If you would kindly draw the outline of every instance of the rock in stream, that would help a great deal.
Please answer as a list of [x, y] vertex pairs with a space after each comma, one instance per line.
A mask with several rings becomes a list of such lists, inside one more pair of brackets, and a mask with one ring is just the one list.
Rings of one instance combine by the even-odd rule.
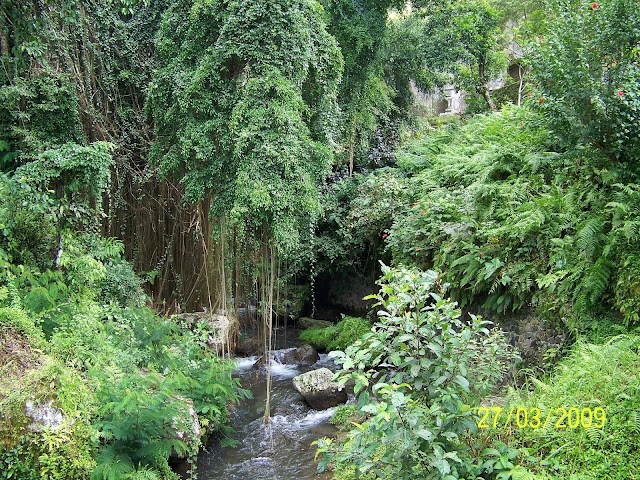
[[304, 398], [307, 403], [315, 410], [324, 410], [343, 403], [347, 402], [348, 397], [346, 389], [333, 380], [333, 372], [326, 368], [321, 368], [304, 373], [293, 378], [293, 384], [296, 389]]

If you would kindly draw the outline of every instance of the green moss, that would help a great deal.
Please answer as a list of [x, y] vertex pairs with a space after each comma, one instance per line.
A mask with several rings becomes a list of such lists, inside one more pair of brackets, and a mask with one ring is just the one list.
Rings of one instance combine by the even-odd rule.
[[326, 350], [331, 341], [335, 336], [337, 332], [337, 327], [335, 326], [323, 328], [317, 327], [312, 327], [305, 330], [300, 334], [300, 340], [301, 340], [310, 344], [316, 348]]
[[309, 343], [318, 349], [330, 351], [335, 350], [344, 350], [372, 328], [369, 320], [358, 317], [344, 316], [343, 319], [334, 326], [323, 328], [314, 327], [307, 329], [300, 334], [300, 339], [305, 342]]
[[25, 335], [29, 342], [37, 346], [41, 343], [43, 336], [42, 332], [36, 325], [32, 316], [30, 316], [21, 308], [12, 306], [6, 307], [0, 306], [0, 328], [9, 329], [17, 333]]
[[[15, 358], [24, 369], [13, 369], [0, 380], [0, 409], [3, 413], [3, 420], [0, 424], [0, 480], [7, 478], [88, 479], [96, 465], [95, 459], [97, 431], [90, 423], [97, 410], [95, 395], [80, 372], [65, 365], [59, 360], [30, 349], [23, 335], [13, 333], [11, 346], [22, 348]], [[58, 428], [36, 432], [30, 430], [28, 426], [33, 422], [25, 413], [25, 406], [29, 400], [40, 405], [52, 401], [54, 407], [62, 413], [64, 421]], [[8, 345], [8, 338], [4, 337], [4, 345]], [[31, 358], [23, 358], [27, 353]]]

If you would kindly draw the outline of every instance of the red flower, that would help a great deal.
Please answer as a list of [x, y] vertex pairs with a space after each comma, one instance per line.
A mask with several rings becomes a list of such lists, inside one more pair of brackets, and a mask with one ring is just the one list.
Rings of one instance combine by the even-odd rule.
[[543, 103], [544, 102], [544, 98], [542, 97], [539, 98], [539, 103]]
[[599, 8], [599, 7], [598, 3], [593, 2], [591, 6], [594, 11]]
[[624, 96], [624, 91], [620, 90], [619, 92], [618, 90], [618, 96], [620, 97]]
[[382, 239], [386, 239], [388, 236], [388, 234], [387, 233], [383, 233], [382, 235]]

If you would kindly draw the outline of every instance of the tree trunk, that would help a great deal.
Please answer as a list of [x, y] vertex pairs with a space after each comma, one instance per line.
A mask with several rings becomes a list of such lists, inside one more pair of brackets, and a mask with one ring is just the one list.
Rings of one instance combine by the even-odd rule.
[[485, 86], [484, 85], [484, 90], [483, 95], [489, 107], [492, 111], [496, 111], [498, 109], [497, 108], [492, 98], [490, 90]]
[[519, 82], [518, 93], [517, 105], [521, 107], [522, 101], [522, 97], [524, 81], [524, 70], [522, 66], [518, 65]]
[[[4, 56], [8, 56], [9, 52], [9, 38], [7, 34], [0, 32], [0, 55]], [[0, 23], [0, 28], [1, 30], [2, 26]]]
[[481, 95], [485, 100], [487, 104], [492, 111], [496, 111], [497, 108], [492, 98], [491, 93], [488, 87], [487, 82], [484, 62], [480, 61], [478, 65], [478, 72], [479, 76], [480, 84], [476, 89], [477, 93]]

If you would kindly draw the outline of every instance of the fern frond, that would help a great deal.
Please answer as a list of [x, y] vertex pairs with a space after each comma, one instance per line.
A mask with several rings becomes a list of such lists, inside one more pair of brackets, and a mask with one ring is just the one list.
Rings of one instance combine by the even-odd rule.
[[124, 245], [122, 241], [116, 238], [110, 237], [100, 239], [100, 244], [98, 245], [93, 253], [95, 257], [99, 260], [103, 261], [109, 259], [119, 258], [124, 251]]
[[590, 442], [593, 443], [597, 443], [601, 438], [603, 433], [602, 429], [591, 426], [585, 429], [586, 435]]
[[611, 262], [608, 261], [601, 257], [589, 270], [585, 282], [585, 288], [589, 297], [589, 301], [594, 305], [598, 301], [609, 285], [610, 280], [613, 268]]
[[161, 480], [161, 477], [159, 473], [149, 467], [141, 466], [133, 473], [129, 474], [126, 478], [128, 480]]
[[636, 220], [628, 220], [623, 223], [621, 229], [627, 240], [635, 242], [640, 238], [640, 221]]
[[98, 465], [91, 476], [91, 480], [120, 480], [135, 472], [134, 464], [129, 456], [117, 453], [111, 448], [106, 448], [96, 459]]
[[631, 427], [635, 434], [640, 436], [640, 411], [632, 411], [630, 417], [630, 419]]
[[600, 247], [604, 239], [603, 229], [604, 231], [604, 222], [598, 216], [593, 218], [590, 218], [583, 223], [576, 236], [576, 246], [590, 259]]

